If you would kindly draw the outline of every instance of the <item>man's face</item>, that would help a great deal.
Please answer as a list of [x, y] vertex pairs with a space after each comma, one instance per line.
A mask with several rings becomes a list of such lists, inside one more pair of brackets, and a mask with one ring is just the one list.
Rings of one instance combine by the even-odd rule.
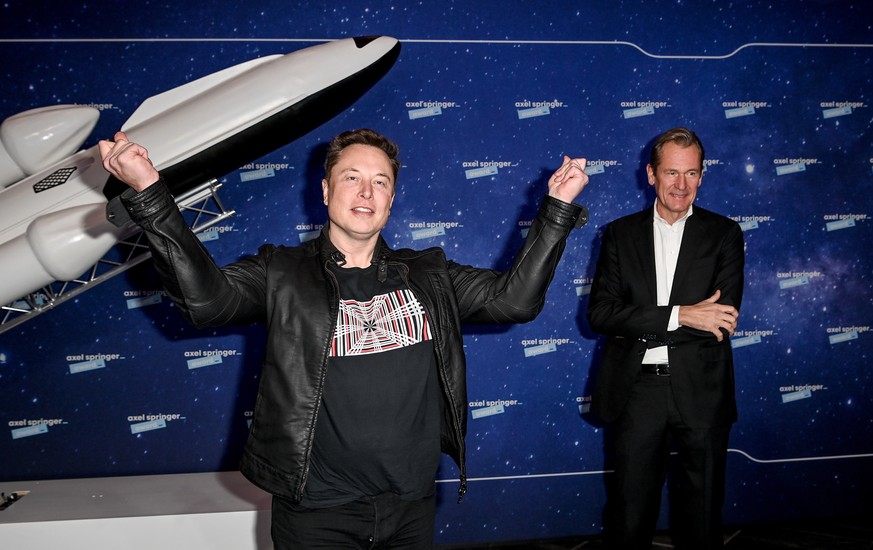
[[[387, 222], [394, 197], [394, 180], [392, 167], [386, 154], [380, 149], [368, 145], [354, 144], [343, 149], [338, 161], [332, 168], [327, 180], [322, 181], [324, 202], [328, 208], [328, 216], [331, 223], [331, 238], [343, 241], [350, 239], [360, 241], [369, 240], [378, 235]], [[344, 243], [334, 241], [335, 246]]]
[[695, 199], [698, 188], [702, 180], [701, 154], [698, 148], [694, 146], [683, 147], [673, 142], [669, 142], [664, 145], [659, 166], [655, 170], [649, 163], [647, 170], [649, 183], [654, 186], [658, 200], [658, 213], [671, 224], [684, 216]]

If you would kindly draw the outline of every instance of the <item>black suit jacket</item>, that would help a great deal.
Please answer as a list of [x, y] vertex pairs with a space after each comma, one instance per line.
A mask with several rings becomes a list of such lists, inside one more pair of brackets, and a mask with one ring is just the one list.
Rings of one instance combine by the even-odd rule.
[[732, 350], [727, 334], [720, 343], [713, 334], [686, 327], [667, 332], [672, 305], [692, 305], [708, 298], [717, 290], [721, 291], [719, 302], [740, 308], [743, 288], [744, 246], [742, 231], [735, 221], [694, 205], [693, 212], [686, 222], [672, 288], [669, 306], [657, 306], [657, 298], [653, 232], [653, 208], [621, 218], [609, 224], [604, 233], [594, 281], [589, 299], [588, 318], [593, 329], [607, 336], [603, 357], [592, 400], [592, 412], [606, 422], [615, 421], [625, 408], [632, 386], [640, 373], [640, 366], [648, 344], [642, 340], [667, 343], [673, 390], [678, 409], [685, 423], [694, 429], [729, 424], [736, 420]]

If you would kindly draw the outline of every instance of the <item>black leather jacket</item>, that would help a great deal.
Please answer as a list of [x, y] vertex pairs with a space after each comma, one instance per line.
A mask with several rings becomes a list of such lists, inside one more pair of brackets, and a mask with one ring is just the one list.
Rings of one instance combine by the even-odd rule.
[[[155, 266], [172, 300], [194, 326], [205, 327], [236, 323], [263, 322], [268, 326], [264, 364], [252, 424], [240, 469], [249, 480], [269, 493], [300, 501], [309, 470], [314, 431], [324, 388], [328, 352], [338, 313], [338, 288], [326, 265], [335, 251], [324, 229], [320, 237], [295, 247], [263, 245], [256, 254], [219, 269], [183, 219], [162, 180], [138, 194], [129, 189], [121, 198], [132, 220], [143, 228], [151, 248]], [[461, 323], [523, 323], [535, 318], [544, 305], [546, 291], [565, 246], [567, 236], [585, 209], [546, 196], [511, 269], [504, 273], [462, 265], [447, 260], [441, 248], [391, 250], [381, 238], [374, 255], [381, 271], [395, 265], [427, 312], [432, 331], [442, 393], [441, 449], [453, 458], [460, 470], [459, 498], [466, 492], [465, 441], [467, 417], [466, 368], [461, 329]]]

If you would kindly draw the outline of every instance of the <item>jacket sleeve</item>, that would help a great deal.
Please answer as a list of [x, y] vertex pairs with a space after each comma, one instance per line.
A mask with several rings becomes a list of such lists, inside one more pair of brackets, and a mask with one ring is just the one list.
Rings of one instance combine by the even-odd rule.
[[149, 244], [155, 268], [170, 297], [188, 321], [198, 327], [216, 326], [234, 323], [250, 323], [264, 319], [266, 266], [273, 248], [264, 246], [258, 255], [246, 258], [223, 268], [218, 267], [200, 241], [189, 228], [164, 182], [161, 180], [138, 194], [130, 188], [122, 194], [121, 200], [133, 221], [142, 228]]
[[517, 254], [511, 268], [504, 273], [449, 262], [448, 268], [457, 299], [462, 322], [472, 324], [511, 323], [523, 323], [533, 320], [544, 307], [546, 293], [566, 244], [567, 237], [585, 211], [583, 207], [546, 196], [533, 223], [530, 228], [524, 245]]
[[[705, 295], [701, 300], [693, 301], [686, 305], [691, 305], [709, 297], [717, 290], [721, 292], [718, 303], [730, 305], [740, 310], [744, 286], [745, 247], [743, 234], [741, 229], [737, 223], [731, 220], [726, 220], [720, 232], [721, 237], [718, 243], [718, 252], [712, 278], [705, 290]], [[679, 329], [668, 334], [669, 339], [678, 344], [716, 338], [712, 333], [688, 327], [679, 327]], [[728, 334], [723, 330], [726, 342]]]
[[712, 291], [721, 290], [721, 295], [718, 303], [732, 305], [739, 311], [741, 305], [744, 285], [745, 247], [742, 230], [736, 222], [730, 222], [730, 226], [724, 233], [724, 237], [721, 243], [721, 252], [719, 256], [715, 279], [712, 284]]

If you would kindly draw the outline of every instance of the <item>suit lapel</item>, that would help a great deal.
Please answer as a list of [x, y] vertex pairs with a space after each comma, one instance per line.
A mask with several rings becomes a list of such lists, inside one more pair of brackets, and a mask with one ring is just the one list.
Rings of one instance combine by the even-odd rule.
[[634, 245], [641, 267], [640, 271], [643, 277], [650, 300], [653, 302], [657, 302], [657, 284], [654, 251], [653, 218], [653, 207], [641, 213], [640, 222], [637, 232], [638, 237]]
[[694, 259], [694, 252], [700, 250], [699, 244], [704, 232], [704, 226], [700, 216], [700, 209], [695, 207], [694, 212], [687, 220], [683, 234], [672, 287], [671, 290], [671, 304], [673, 304], [679, 294], [677, 289], [683, 288], [685, 283], [685, 278]]

